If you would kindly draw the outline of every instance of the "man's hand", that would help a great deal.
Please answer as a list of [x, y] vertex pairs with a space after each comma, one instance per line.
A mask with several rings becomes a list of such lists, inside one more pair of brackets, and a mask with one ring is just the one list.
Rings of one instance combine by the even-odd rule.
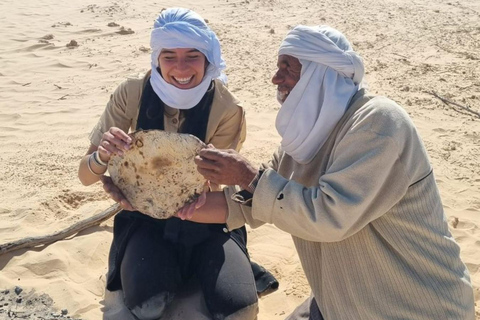
[[208, 180], [217, 184], [232, 185], [237, 185], [244, 189], [247, 189], [249, 184], [257, 174], [257, 170], [242, 156], [234, 150], [226, 150], [216, 149], [210, 146], [209, 148], [203, 149], [199, 152], [199, 155], [195, 157], [195, 162], [197, 165], [197, 170]]
[[116, 186], [115, 185], [110, 177], [104, 175], [100, 177], [101, 182], [102, 180], [104, 190], [105, 190], [113, 200], [120, 204], [123, 209], [130, 211], [134, 211], [135, 209], [133, 207], [125, 197], [118, 187]]

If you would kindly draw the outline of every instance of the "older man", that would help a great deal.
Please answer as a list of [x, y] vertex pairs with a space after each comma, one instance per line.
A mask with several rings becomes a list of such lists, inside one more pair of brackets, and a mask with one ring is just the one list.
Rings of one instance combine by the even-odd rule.
[[225, 189], [224, 193], [211, 193], [194, 205], [185, 208], [178, 214], [182, 218], [200, 222], [226, 222], [232, 230], [246, 223], [254, 227], [270, 223], [291, 234], [312, 292], [312, 297], [288, 319], [356, 319], [426, 319], [474, 319], [473, 292], [467, 269], [459, 257], [460, 250], [449, 231], [438, 190], [425, 148], [411, 120], [403, 109], [387, 98], [369, 96], [361, 86], [364, 70], [362, 61], [342, 34], [327, 26], [313, 27], [299, 26], [290, 31], [280, 47], [277, 72], [271, 81], [278, 86], [277, 96], [282, 106], [277, 116], [276, 127], [282, 138], [281, 145], [271, 161], [258, 171], [244, 158], [232, 150], [204, 149], [196, 159], [199, 171], [208, 179], [217, 183], [238, 186]]

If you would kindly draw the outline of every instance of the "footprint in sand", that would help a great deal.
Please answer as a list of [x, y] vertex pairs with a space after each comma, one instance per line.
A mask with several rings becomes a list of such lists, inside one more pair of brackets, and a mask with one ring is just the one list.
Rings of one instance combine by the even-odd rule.
[[44, 44], [49, 44], [53, 45], [54, 44], [49, 41], [49, 40], [53, 40], [54, 38], [55, 37], [51, 34], [48, 34], [40, 38], [38, 42]]
[[453, 229], [464, 230], [473, 230], [477, 229], [477, 227], [475, 223], [469, 221], [465, 221], [461, 220], [457, 217], [452, 216], [452, 217], [449, 218], [449, 224]]
[[79, 46], [76, 40], [71, 40], [66, 46], [66, 47], [71, 48], [75, 48]]
[[139, 51], [146, 52], [147, 54], [150, 50], [150, 48], [148, 48], [142, 45], [141, 47], [140, 45]]
[[73, 25], [69, 22], [58, 22], [60, 23], [53, 24], [51, 27], [55, 28], [56, 27], [62, 26], [67, 27], [67, 26], [71, 26]]
[[121, 35], [126, 35], [136, 33], [130, 28], [127, 29], [122, 26], [119, 31], [115, 32]]

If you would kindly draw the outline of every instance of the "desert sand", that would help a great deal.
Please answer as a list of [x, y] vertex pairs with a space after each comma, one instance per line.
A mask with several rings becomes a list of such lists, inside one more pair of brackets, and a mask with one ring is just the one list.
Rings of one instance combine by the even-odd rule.
[[[275, 88], [270, 81], [276, 66], [276, 54], [280, 42], [290, 28], [298, 24], [316, 25], [327, 24], [344, 32], [364, 59], [370, 92], [392, 98], [405, 108], [419, 129], [431, 158], [451, 231], [461, 247], [461, 255], [469, 270], [474, 284], [477, 318], [480, 318], [480, 115], [480, 2], [476, 0], [366, 0], [298, 1], [276, 0], [184, 0], [181, 6], [193, 9], [203, 16], [217, 33], [221, 41], [229, 79], [229, 87], [243, 102], [247, 113], [248, 135], [242, 153], [257, 164], [267, 159], [280, 140], [274, 126], [278, 105], [275, 98]], [[102, 112], [111, 93], [124, 79], [146, 72], [149, 66], [149, 36], [154, 20], [162, 8], [180, 5], [178, 1], [154, 1], [98, 0], [91, 3], [79, 0], [64, 1], [2, 0], [0, 7], [0, 244], [30, 236], [39, 236], [53, 233], [100, 212], [113, 204], [99, 184], [83, 187], [77, 178], [77, 165], [89, 146], [88, 135]], [[101, 319], [108, 249], [112, 238], [112, 219], [98, 226], [90, 228], [69, 239], [33, 249], [22, 249], [0, 256], [0, 290], [21, 287], [24, 291], [51, 296], [55, 310], [68, 310], [68, 315], [84, 319]], [[249, 248], [252, 258], [270, 270], [280, 282], [280, 289], [260, 300], [259, 320], [281, 320], [309, 295], [309, 289], [289, 235], [269, 224], [249, 232]], [[0, 318], [8, 316], [6, 311], [17, 308], [13, 302], [0, 308]], [[456, 103], [443, 103], [440, 97]]]

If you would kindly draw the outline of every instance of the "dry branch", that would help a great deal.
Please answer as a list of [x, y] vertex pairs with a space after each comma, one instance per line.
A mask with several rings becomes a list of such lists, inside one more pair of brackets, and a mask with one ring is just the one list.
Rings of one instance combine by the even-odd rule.
[[397, 53], [392, 53], [392, 54], [403, 58], [408, 59], [408, 57]]
[[427, 92], [430, 94], [441, 100], [441, 101], [447, 105], [453, 105], [461, 108], [475, 115], [480, 118], [480, 113], [475, 111], [470, 108], [466, 106], [464, 106], [440, 96], [435, 92]]
[[120, 204], [115, 204], [99, 214], [78, 222], [71, 226], [63, 230], [47, 236], [31, 237], [0, 245], [0, 255], [23, 248], [30, 248], [42, 245], [46, 245], [66, 238], [90, 227], [100, 224], [100, 223], [109, 219], [121, 210]]

